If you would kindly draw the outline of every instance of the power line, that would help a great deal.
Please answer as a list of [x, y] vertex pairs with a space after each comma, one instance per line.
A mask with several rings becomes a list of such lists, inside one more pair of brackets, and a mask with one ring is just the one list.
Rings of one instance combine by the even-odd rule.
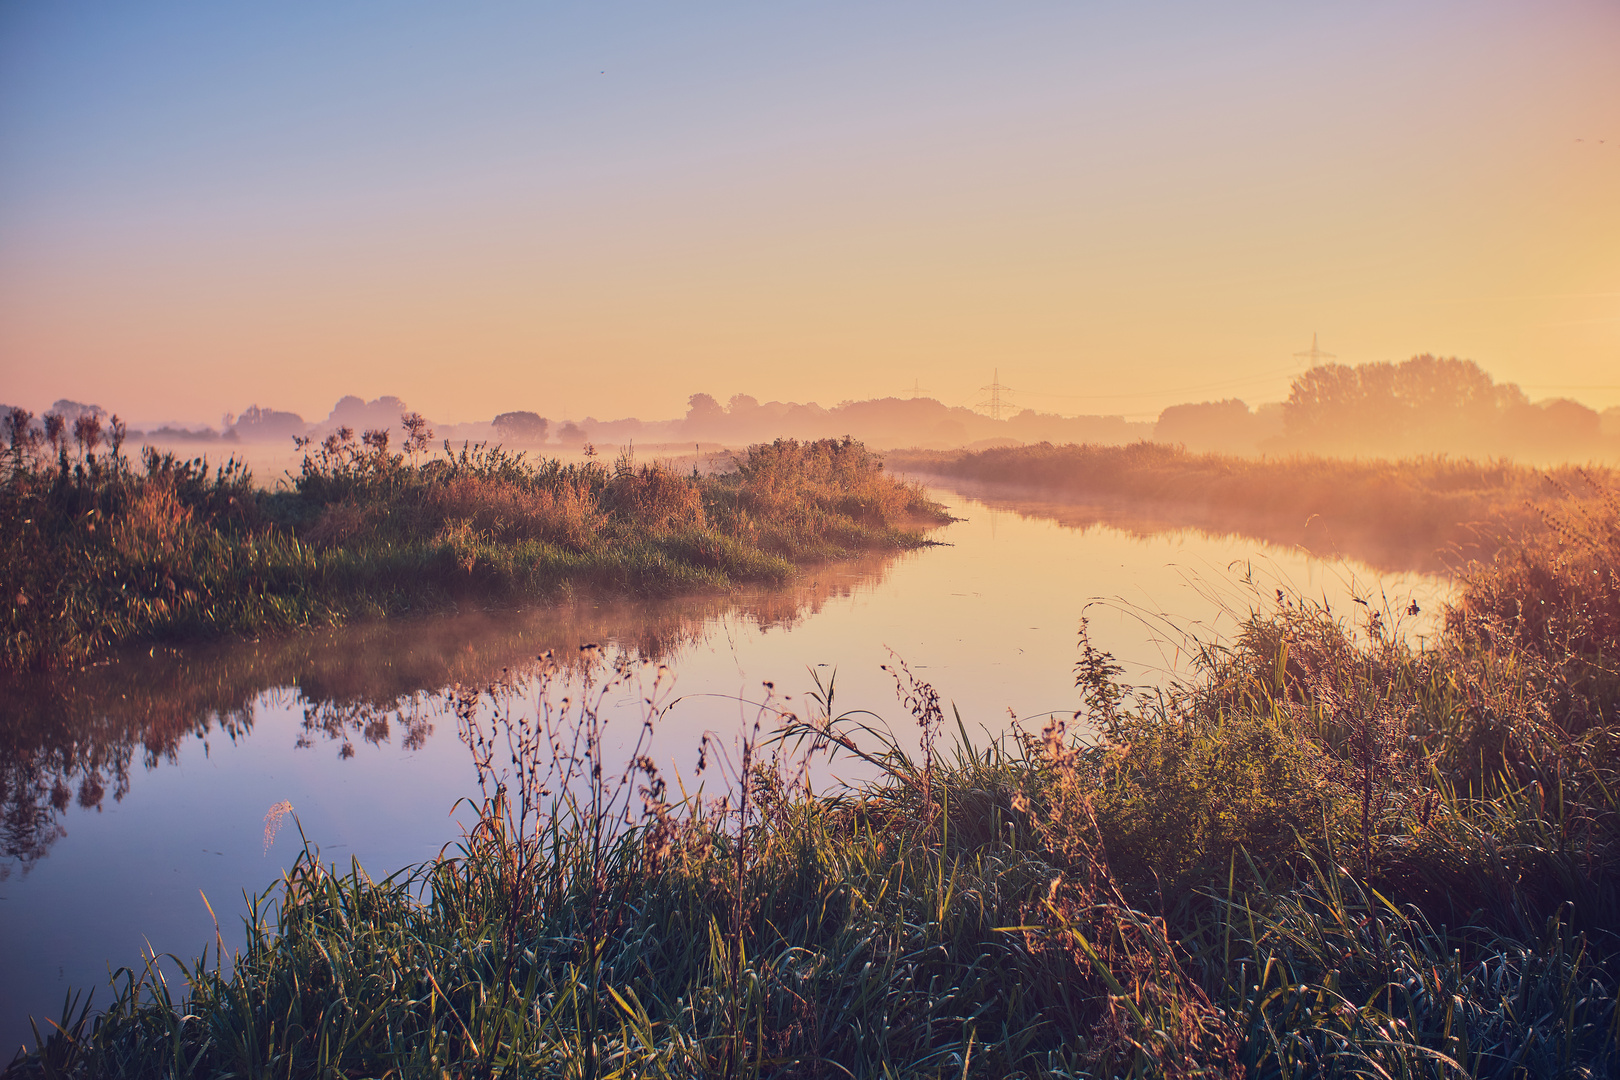
[[[1140, 392], [1067, 394], [1017, 390], [999, 383], [999, 371], [991, 383], [978, 389], [979, 398], [973, 402], [973, 407], [988, 410], [992, 418], [999, 419], [1013, 407], [1009, 398], [1012, 392], [1039, 399], [1080, 400], [1127, 400], [1235, 388], [1266, 382], [1281, 376], [1298, 376], [1298, 364], [1248, 376], [1175, 387], [1158, 387]], [[1293, 353], [1294, 357], [1307, 360], [1314, 366], [1325, 360], [1338, 359], [1337, 355], [1321, 349], [1317, 333], [1313, 332], [1311, 349]], [[1560, 389], [1614, 389], [1610, 387], [1560, 387]]]
[[1296, 368], [1291, 366], [1264, 373], [1232, 379], [1193, 385], [1155, 389], [1132, 393], [1098, 394], [1094, 393], [1080, 394], [1061, 394], [1020, 391], [1027, 396], [1046, 399], [1051, 398], [1083, 400], [1090, 399], [1126, 399], [1152, 397], [1162, 395], [1231, 388], [1259, 382], [1294, 373]]
[[1541, 390], [1620, 390], [1620, 385], [1574, 385], [1519, 383], [1520, 387]]

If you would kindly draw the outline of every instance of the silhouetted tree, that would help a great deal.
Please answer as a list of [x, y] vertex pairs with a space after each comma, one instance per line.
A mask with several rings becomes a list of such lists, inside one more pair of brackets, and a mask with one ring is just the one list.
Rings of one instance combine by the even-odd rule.
[[1179, 444], [1192, 451], [1238, 453], [1248, 452], [1255, 449], [1260, 437], [1256, 416], [1245, 402], [1239, 399], [1227, 399], [1222, 401], [1170, 406], [1161, 413], [1154, 430], [1154, 442]]
[[547, 419], [532, 411], [514, 411], [501, 414], [494, 418], [493, 425], [499, 435], [503, 438], [514, 442], [531, 444], [545, 442], [549, 425]]
[[[1283, 409], [1287, 441], [1301, 448], [1345, 452], [1400, 453], [1423, 452], [1500, 453], [1546, 439], [1528, 432], [1542, 430], [1545, 420], [1516, 384], [1498, 384], [1473, 361], [1422, 354], [1398, 364], [1383, 362], [1353, 366], [1336, 364], [1314, 367], [1296, 379]], [[1579, 439], [1596, 438], [1595, 413], [1571, 419]]]
[[1295, 380], [1285, 407], [1285, 429], [1290, 439], [1324, 449], [1342, 450], [1388, 442], [1390, 434], [1399, 430], [1394, 397], [1394, 365], [1385, 363], [1354, 366], [1331, 364], [1314, 367]]
[[262, 408], [255, 404], [248, 407], [229, 427], [241, 439], [251, 441], [271, 441], [304, 435], [308, 426], [299, 414]]
[[1602, 419], [1597, 411], [1569, 399], [1555, 399], [1538, 403], [1519, 403], [1508, 412], [1508, 449], [1534, 457], [1576, 456], [1593, 451], [1601, 436]]
[[713, 396], [705, 393], [696, 393], [689, 397], [689, 407], [685, 419], [686, 429], [691, 432], [711, 431], [723, 424], [726, 418], [726, 411]]

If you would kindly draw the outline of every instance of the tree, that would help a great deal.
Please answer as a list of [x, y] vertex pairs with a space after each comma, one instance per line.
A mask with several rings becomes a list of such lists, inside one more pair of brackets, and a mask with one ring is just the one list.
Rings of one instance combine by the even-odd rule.
[[300, 415], [290, 412], [281, 412], [255, 405], [249, 407], [225, 427], [236, 432], [239, 438], [249, 441], [269, 442], [303, 435], [308, 426]]
[[1356, 440], [1356, 426], [1358, 418], [1364, 417], [1372, 404], [1369, 400], [1369, 384], [1375, 386], [1384, 380], [1375, 377], [1364, 380], [1362, 368], [1339, 364], [1328, 364], [1311, 368], [1295, 380], [1284, 408], [1285, 430], [1290, 440], [1315, 446], [1337, 448]]
[[725, 410], [713, 396], [705, 393], [696, 393], [689, 397], [689, 407], [684, 424], [686, 432], [696, 434], [716, 431], [724, 425], [727, 417]]
[[1245, 402], [1239, 399], [1228, 399], [1223, 401], [1176, 405], [1163, 410], [1154, 429], [1154, 442], [1180, 444], [1190, 451], [1243, 452], [1253, 451], [1258, 440], [1257, 428], [1254, 415]]
[[521, 443], [544, 443], [550, 423], [547, 419], [532, 411], [512, 411], [495, 416], [493, 426], [502, 438]]
[[1380, 453], [1431, 452], [1439, 451], [1490, 452], [1501, 450], [1509, 414], [1527, 402], [1520, 388], [1511, 384], [1498, 384], [1473, 361], [1422, 354], [1397, 364], [1382, 362], [1353, 366], [1336, 364], [1314, 367], [1296, 379], [1284, 409], [1285, 429], [1290, 442], [1315, 449], [1343, 451], [1368, 450]]

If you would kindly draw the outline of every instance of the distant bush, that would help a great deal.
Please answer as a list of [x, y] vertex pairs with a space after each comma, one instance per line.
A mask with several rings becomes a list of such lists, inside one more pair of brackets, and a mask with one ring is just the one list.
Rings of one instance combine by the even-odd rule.
[[304, 435], [307, 426], [302, 417], [295, 413], [275, 410], [252, 405], [233, 421], [230, 417], [225, 418], [229, 431], [241, 440], [262, 442], [284, 440], [291, 437]]
[[1282, 433], [1282, 408], [1276, 405], [1264, 405], [1257, 411], [1251, 411], [1246, 403], [1238, 399], [1169, 406], [1162, 411], [1154, 428], [1153, 441], [1170, 445], [1181, 445], [1194, 452], [1255, 453]]
[[537, 444], [545, 441], [550, 421], [536, 413], [528, 411], [513, 411], [497, 415], [492, 422], [494, 428], [502, 438], [523, 444]]

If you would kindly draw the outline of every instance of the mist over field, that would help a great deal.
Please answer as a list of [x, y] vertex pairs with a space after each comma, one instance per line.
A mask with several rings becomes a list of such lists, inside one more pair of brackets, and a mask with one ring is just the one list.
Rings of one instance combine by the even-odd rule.
[[[654, 454], [739, 446], [785, 438], [804, 440], [850, 436], [878, 449], [976, 450], [1038, 443], [1116, 445], [1145, 440], [1195, 451], [1257, 457], [1296, 454], [1394, 459], [1427, 455], [1553, 462], [1620, 457], [1620, 405], [1600, 411], [1566, 397], [1532, 400], [1517, 384], [1498, 382], [1472, 361], [1421, 354], [1400, 362], [1316, 365], [1295, 376], [1286, 400], [1252, 405], [1238, 398], [1170, 405], [1151, 421], [1115, 415], [1066, 416], [1017, 407], [1011, 394], [993, 409], [946, 405], [928, 396], [890, 397], [836, 403], [761, 401], [743, 392], [723, 401], [708, 393], [692, 393], [685, 415], [673, 418], [558, 419], [543, 401], [481, 420], [437, 420], [430, 402], [419, 407], [396, 396], [344, 396], [323, 419], [253, 404], [213, 425], [173, 423], [131, 429], [131, 437], [144, 444], [195, 450], [217, 458], [241, 446], [292, 452], [306, 439], [317, 442], [336, 432], [387, 431], [396, 445], [406, 437], [400, 419], [411, 412], [425, 413], [437, 441], [484, 443], [535, 452], [576, 453], [587, 446], [615, 450], [635, 444]], [[62, 399], [46, 410], [71, 424], [82, 414], [108, 419], [108, 408]], [[18, 407], [0, 405], [6, 415]]]

